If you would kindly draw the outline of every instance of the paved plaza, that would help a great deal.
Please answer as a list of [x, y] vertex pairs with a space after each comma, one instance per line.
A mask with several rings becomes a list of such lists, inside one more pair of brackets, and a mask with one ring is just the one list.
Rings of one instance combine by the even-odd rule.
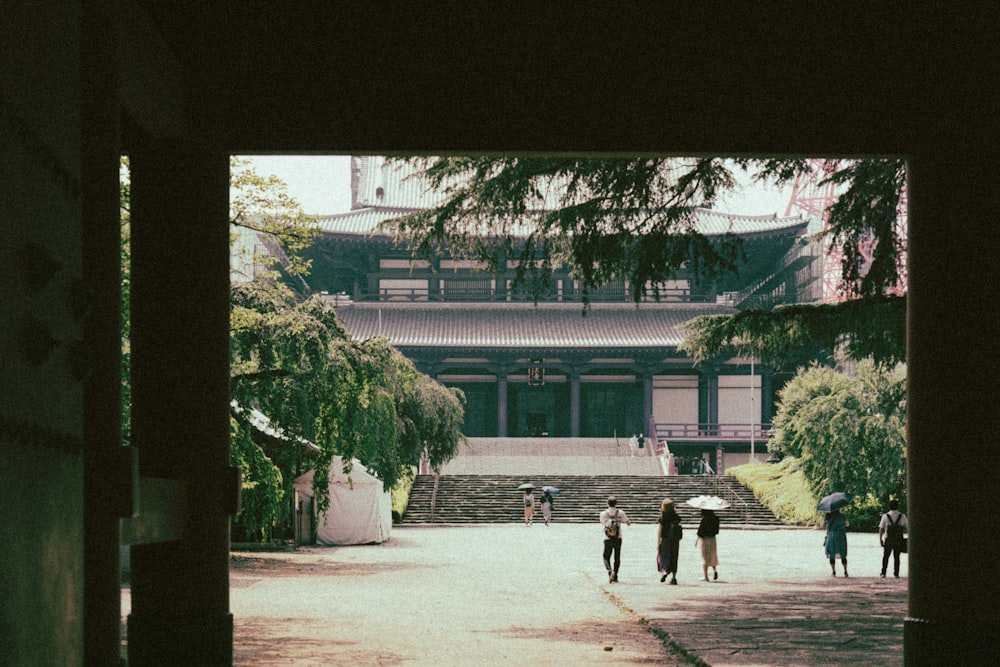
[[[235, 664], [240, 665], [606, 665], [902, 665], [903, 621], [906, 609], [906, 555], [900, 578], [879, 579], [881, 550], [874, 534], [849, 534], [851, 578], [831, 577], [822, 549], [823, 531], [807, 529], [748, 530], [724, 529], [719, 537], [719, 581], [703, 582], [693, 526], [687, 527], [681, 546], [678, 585], [661, 584], [655, 568], [655, 525], [626, 527], [620, 583], [608, 584], [601, 560], [602, 533], [596, 519], [593, 525], [564, 524], [395, 527], [390, 541], [381, 545], [303, 548], [293, 552], [235, 552], [231, 574], [231, 608], [235, 617]], [[123, 596], [123, 615], [130, 603], [127, 589]]]

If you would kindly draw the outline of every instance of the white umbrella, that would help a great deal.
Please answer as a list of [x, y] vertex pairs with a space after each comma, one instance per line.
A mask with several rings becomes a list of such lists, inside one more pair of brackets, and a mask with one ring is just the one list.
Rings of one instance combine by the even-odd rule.
[[717, 496], [700, 495], [685, 501], [687, 505], [701, 509], [713, 510], [720, 510], [730, 507], [730, 503]]

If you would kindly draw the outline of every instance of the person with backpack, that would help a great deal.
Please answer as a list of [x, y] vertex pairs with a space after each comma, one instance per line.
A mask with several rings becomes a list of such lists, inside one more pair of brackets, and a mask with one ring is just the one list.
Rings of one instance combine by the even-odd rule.
[[657, 562], [658, 570], [661, 574], [661, 583], [667, 580], [667, 576], [671, 577], [670, 584], [677, 585], [676, 577], [679, 552], [679, 543], [682, 538], [682, 526], [673, 501], [665, 498], [661, 503], [657, 535]]
[[893, 554], [894, 568], [894, 576], [898, 579], [900, 568], [900, 554], [907, 552], [905, 535], [908, 531], [908, 521], [906, 515], [898, 511], [898, 502], [895, 498], [889, 501], [889, 511], [882, 516], [878, 530], [880, 542], [883, 548], [883, 557], [880, 577], [885, 578], [889, 556]]
[[533, 524], [534, 502], [533, 488], [525, 488], [523, 500], [525, 526], [530, 528]]
[[[630, 526], [631, 522], [623, 510], [617, 508], [617, 499], [613, 495], [608, 497], [607, 502], [608, 507], [600, 515], [600, 519], [604, 532], [603, 562], [608, 574], [609, 583], [617, 582], [621, 558], [622, 536], [622, 525]], [[613, 554], [614, 559], [613, 566], [611, 560]]]

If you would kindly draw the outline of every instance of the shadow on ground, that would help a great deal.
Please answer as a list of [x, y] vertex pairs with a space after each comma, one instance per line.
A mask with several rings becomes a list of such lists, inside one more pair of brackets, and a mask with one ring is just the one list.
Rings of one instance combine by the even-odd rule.
[[871, 583], [862, 590], [849, 589], [839, 584], [844, 580], [831, 579], [810, 584], [775, 581], [768, 585], [773, 591], [728, 595], [717, 605], [706, 605], [704, 600], [688, 600], [678, 598], [666, 604], [651, 607], [648, 611], [669, 634], [689, 651], [715, 664], [723, 654], [733, 664], [739, 664], [741, 655], [751, 656], [754, 664], [788, 665], [797, 664], [822, 665], [844, 665], [844, 652], [866, 656], [867, 665], [900, 665], [903, 652], [903, 625], [907, 604], [907, 589], [901, 585], [888, 585], [878, 579], [870, 579]]
[[[275, 619], [259, 619], [247, 618], [240, 621], [235, 631], [234, 644], [234, 666], [254, 667], [261, 664], [328, 665], [376, 665], [388, 667], [405, 663], [405, 659], [397, 654], [355, 642], [339, 641], [330, 638], [324, 623], [299, 618]], [[274, 627], [295, 627], [295, 633], [275, 633]]]

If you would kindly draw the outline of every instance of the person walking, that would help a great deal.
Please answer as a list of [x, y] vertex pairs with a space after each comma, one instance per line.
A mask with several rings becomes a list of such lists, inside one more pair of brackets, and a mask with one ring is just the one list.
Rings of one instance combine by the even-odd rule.
[[825, 524], [827, 532], [824, 542], [826, 555], [829, 560], [833, 576], [836, 576], [835, 560], [839, 557], [842, 564], [844, 577], [848, 577], [847, 542], [846, 530], [849, 526], [849, 521], [837, 509], [826, 514]]
[[661, 503], [657, 534], [657, 562], [658, 570], [661, 574], [661, 583], [671, 576], [670, 584], [677, 585], [676, 577], [679, 551], [679, 543], [682, 538], [682, 528], [680, 518], [676, 511], [673, 501], [665, 498]]
[[[600, 519], [604, 532], [603, 562], [608, 574], [609, 583], [617, 582], [621, 558], [622, 536], [622, 524], [630, 526], [631, 522], [623, 510], [617, 507], [617, 498], [612, 495], [607, 498], [607, 508], [600, 515]], [[612, 554], [614, 559], [612, 565]]]
[[525, 525], [528, 527], [532, 526], [534, 509], [534, 500], [533, 489], [527, 487], [524, 491], [523, 506], [524, 504], [524, 517]]
[[717, 544], [716, 537], [719, 532], [719, 518], [712, 509], [702, 509], [700, 522], [697, 532], [695, 547], [700, 544], [703, 570], [703, 581], [709, 581], [708, 572], [710, 566], [713, 571], [713, 580], [718, 580], [718, 574], [717, 570], [718, 564]]
[[547, 489], [543, 489], [543, 493], [540, 504], [544, 522], [547, 527], [550, 524], [552, 511], [554, 505], [552, 494]]
[[900, 569], [900, 554], [904, 552], [906, 540], [905, 535], [908, 531], [908, 521], [906, 515], [898, 511], [898, 502], [895, 498], [889, 501], [889, 511], [882, 516], [878, 529], [880, 543], [883, 548], [883, 554], [881, 572], [881, 577], [885, 578], [889, 558], [892, 553], [894, 568], [894, 577], [898, 578]]

